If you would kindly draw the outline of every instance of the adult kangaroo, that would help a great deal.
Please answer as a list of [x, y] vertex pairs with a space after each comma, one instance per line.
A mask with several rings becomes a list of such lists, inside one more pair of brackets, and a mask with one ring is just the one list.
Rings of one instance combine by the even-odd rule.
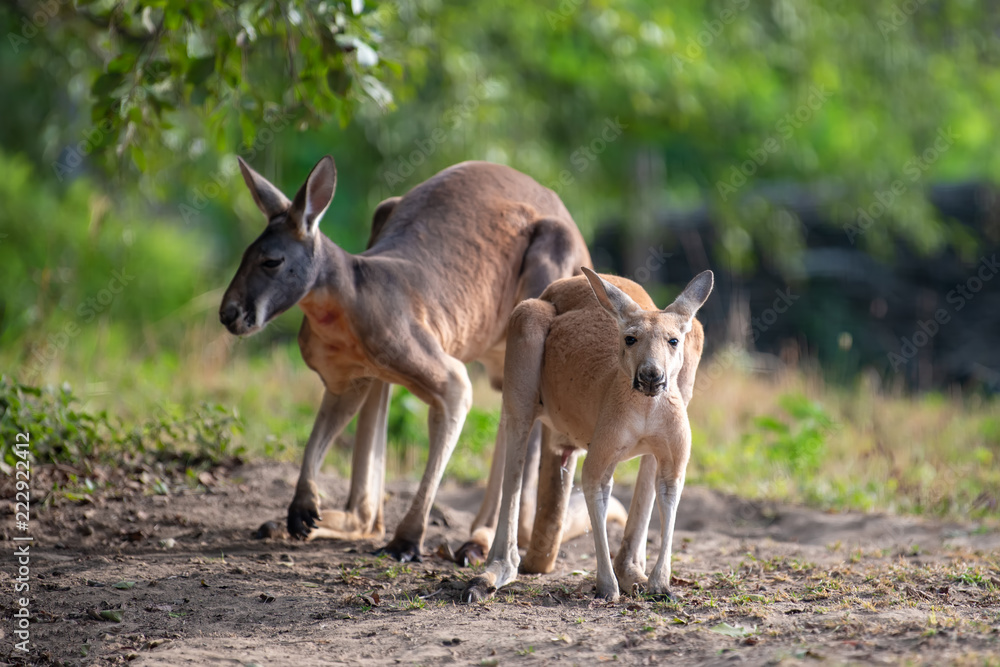
[[[318, 162], [292, 201], [240, 159], [243, 178], [268, 222], [264, 232], [249, 246], [220, 306], [220, 320], [233, 335], [253, 334], [279, 314], [298, 303], [305, 315], [298, 340], [305, 363], [322, 377], [326, 392], [308, 442], [287, 522], [291, 536], [379, 540], [384, 534], [382, 500], [384, 483], [387, 418], [391, 384], [401, 384], [429, 405], [430, 450], [427, 465], [409, 510], [382, 552], [403, 561], [420, 559], [429, 512], [447, 462], [457, 441], [471, 403], [471, 386], [464, 363], [481, 360], [495, 389], [502, 386], [507, 321], [517, 303], [540, 295], [551, 282], [592, 266], [585, 242], [559, 196], [513, 168], [482, 162], [467, 162], [449, 167], [401, 197], [388, 198], [376, 207], [368, 249], [357, 256], [344, 251], [318, 230], [320, 220], [334, 196], [337, 168], [328, 155]], [[319, 490], [315, 480], [328, 446], [359, 412], [349, 497], [344, 511], [320, 509]], [[499, 510], [503, 465], [502, 453], [492, 464], [486, 499], [459, 554], [483, 555], [490, 545]]]
[[[499, 525], [484, 573], [470, 580], [461, 598], [468, 603], [485, 599], [516, 577], [517, 572], [544, 573], [552, 571], [560, 547], [572, 476], [561, 474], [581, 449], [588, 452], [582, 471], [582, 484], [595, 534], [597, 596], [611, 600], [618, 599], [620, 583], [628, 593], [640, 590], [669, 595], [673, 530], [691, 448], [691, 433], [687, 412], [703, 347], [703, 330], [695, 316], [712, 291], [714, 274], [706, 270], [694, 278], [671, 305], [660, 311], [640, 285], [626, 279], [599, 275], [584, 267], [584, 276], [556, 281], [538, 298], [520, 303], [510, 320], [500, 432], [505, 436], [507, 471], [522, 469], [528, 435], [537, 419], [544, 424], [538, 508], [526, 559], [521, 563], [517, 543], [520, 475], [506, 477]], [[622, 460], [643, 456], [620, 551], [612, 565], [606, 523], [615, 466]], [[662, 533], [658, 560], [649, 579], [645, 576], [647, 532], [654, 500], [658, 498]]]

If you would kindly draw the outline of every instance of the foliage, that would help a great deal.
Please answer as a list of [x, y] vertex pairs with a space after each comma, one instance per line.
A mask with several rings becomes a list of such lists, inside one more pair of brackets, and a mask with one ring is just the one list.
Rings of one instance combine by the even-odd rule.
[[[20, 104], [0, 130], [0, 146], [32, 155], [61, 181], [80, 172], [67, 166], [68, 153], [158, 201], [192, 201], [220, 171], [223, 192], [232, 183], [234, 153], [269, 164], [276, 173], [303, 173], [324, 148], [346, 154], [363, 196], [352, 207], [352, 218], [366, 217], [380, 197], [401, 193], [447, 164], [474, 157], [509, 163], [559, 190], [585, 230], [602, 218], [619, 217], [627, 230], [648, 228], [665, 205], [694, 206], [705, 200], [728, 228], [713, 259], [750, 271], [754, 265], [752, 237], [789, 253], [787, 271], [793, 274], [802, 242], [799, 222], [760, 197], [790, 182], [811, 183], [834, 196], [836, 225], [856, 223], [856, 213], [899, 178], [906, 187], [882, 222], [858, 239], [863, 248], [890, 257], [895, 236], [926, 252], [958, 239], [959, 231], [935, 218], [923, 194], [931, 179], [1000, 178], [1000, 156], [990, 149], [1000, 88], [995, 62], [1000, 52], [996, 11], [975, 3], [924, 4], [905, 14], [893, 0], [857, 4], [846, 0], [697, 1], [667, 6], [638, 0], [603, 3], [563, 2], [549, 9], [513, 0], [489, 3], [247, 2], [130, 2], [61, 4], [57, 13], [33, 27], [34, 2], [0, 7], [0, 27], [6, 35], [32, 34], [0, 54], [0, 83]], [[942, 131], [955, 139], [929, 161], [923, 157]], [[609, 122], [622, 131], [605, 135]]]
[[[8, 348], [24, 342], [24, 362], [30, 367], [45, 366], [70, 346], [89, 339], [100, 326], [118, 326], [134, 344], [143, 337], [142, 327], [173, 315], [206, 289], [205, 280], [213, 248], [199, 230], [181, 230], [112, 202], [89, 182], [81, 178], [63, 192], [44, 181], [24, 158], [12, 158], [0, 153], [0, 229], [5, 230], [0, 242], [0, 281], [9, 288], [0, 293], [0, 344]], [[158, 342], [166, 344], [182, 330], [173, 326], [159, 329]]]
[[[4, 5], [0, 19], [14, 55], [28, 53], [36, 57], [16, 59], [24, 81], [34, 75], [73, 81], [62, 101], [89, 109], [89, 149], [107, 169], [120, 170], [126, 157], [142, 173], [152, 166], [146, 154], [153, 151], [197, 152], [195, 145], [206, 141], [230, 150], [229, 123], [237, 123], [245, 146], [253, 146], [263, 123], [303, 123], [303, 127], [335, 119], [346, 124], [352, 109], [361, 99], [389, 108], [393, 98], [382, 81], [399, 68], [383, 60], [378, 53], [380, 12], [361, 0], [348, 2], [253, 2], [223, 3], [201, 0], [176, 1], [100, 0], [74, 3], [15, 3]], [[47, 124], [50, 131], [57, 131], [58, 105], [53, 105]]]
[[[389, 447], [400, 470], [406, 474], [421, 470], [425, 463], [429, 446], [426, 405], [404, 388], [398, 386], [394, 391], [389, 411]], [[447, 473], [460, 481], [475, 482], [485, 480], [488, 474], [499, 420], [498, 412], [473, 406], [466, 418], [460, 438], [460, 445], [453, 453], [448, 465]]]
[[[925, 251], [939, 246], [949, 238], [924, 201], [923, 187], [931, 178], [1000, 177], [1000, 159], [982, 140], [998, 130], [990, 111], [998, 102], [996, 12], [970, 4], [926, 5], [904, 16], [892, 0], [868, 3], [798, 0], [662, 3], [627, 0], [611, 3], [565, 2], [547, 10], [508, 0], [470, 5], [426, 3], [405, 6], [386, 28], [386, 49], [407, 66], [416, 90], [398, 114], [385, 118], [361, 114], [383, 157], [383, 183], [411, 168], [407, 187], [449, 161], [479, 157], [509, 163], [556, 187], [585, 228], [601, 216], [621, 219], [626, 232], [651, 226], [665, 204], [693, 207], [705, 200], [730, 227], [713, 259], [750, 270], [754, 261], [748, 241], [752, 235], [791, 253], [790, 272], [802, 243], [797, 219], [786, 224], [758, 195], [793, 181], [838, 191], [837, 223], [854, 222], [856, 207], [867, 206], [949, 127], [956, 142], [918, 173], [885, 222], [859, 240], [869, 251], [891, 255], [889, 240], [896, 234]], [[625, 130], [616, 139], [601, 135], [608, 119], [617, 119]], [[733, 175], [749, 162], [746, 188]], [[418, 157], [428, 144], [435, 150], [422, 165]], [[437, 128], [444, 129], [446, 141], [429, 142]]]
[[187, 416], [170, 410], [136, 425], [127, 425], [104, 410], [94, 413], [83, 408], [69, 386], [41, 388], [22, 384], [6, 376], [0, 376], [0, 466], [8, 473], [15, 463], [14, 441], [17, 433], [27, 433], [30, 437], [30, 450], [35, 464], [67, 464], [87, 471], [100, 464], [115, 465], [128, 461], [168, 461], [185, 468], [218, 463], [243, 453], [242, 447], [233, 445], [233, 437], [241, 429], [235, 413], [221, 406], [204, 405]]
[[1000, 512], [1000, 470], [993, 464], [998, 454], [998, 442], [991, 430], [1000, 409], [1000, 401], [977, 397], [906, 396], [888, 395], [860, 382], [849, 388], [824, 387], [814, 376], [785, 375], [778, 381], [755, 379], [742, 372], [730, 372], [724, 382], [708, 380], [711, 392], [697, 392], [689, 408], [694, 442], [687, 475], [689, 484], [702, 484], [748, 498], [804, 502], [820, 508], [913, 512], [953, 517], [996, 517]]
[[780, 405], [790, 418], [790, 424], [773, 416], [760, 416], [753, 421], [759, 432], [746, 434], [747, 446], [762, 448], [769, 460], [787, 466], [793, 473], [814, 473], [818, 470], [825, 455], [825, 439], [827, 431], [834, 426], [833, 421], [820, 405], [799, 394], [781, 396]]

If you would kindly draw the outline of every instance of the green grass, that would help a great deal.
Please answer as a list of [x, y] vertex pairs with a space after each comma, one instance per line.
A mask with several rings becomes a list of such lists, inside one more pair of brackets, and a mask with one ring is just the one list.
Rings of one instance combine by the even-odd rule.
[[[821, 508], [901, 512], [957, 518], [1000, 517], [1000, 399], [977, 396], [931, 394], [915, 397], [883, 391], [863, 381], [850, 388], [828, 386], [816, 376], [790, 372], [766, 380], [732, 367], [715, 381], [704, 371], [689, 411], [694, 436], [687, 484], [700, 484], [749, 498], [798, 502]], [[121, 353], [94, 357], [84, 345], [72, 345], [47, 370], [42, 382], [70, 384], [73, 400], [70, 406], [62, 389], [21, 388], [35, 403], [25, 421], [33, 430], [34, 453], [51, 456], [53, 461], [111, 455], [125, 447], [164, 455], [174, 449], [204, 456], [238, 452], [245, 457], [298, 461], [323, 393], [319, 379], [304, 366], [294, 342], [276, 342], [263, 350], [223, 334], [207, 314], [200, 328], [194, 326], [183, 346], [130, 360]], [[469, 483], [485, 483], [498, 421], [499, 396], [473, 366], [476, 401], [445, 475]], [[399, 386], [394, 390], [390, 412], [389, 477], [417, 478], [423, 471], [427, 453], [426, 406]], [[343, 476], [349, 475], [353, 425], [330, 450], [326, 464]], [[621, 464], [615, 477], [619, 484], [631, 484], [639, 463], [635, 460]], [[12, 360], [7, 353], [0, 352], [0, 365]], [[295, 322], [278, 326], [294, 331]]]

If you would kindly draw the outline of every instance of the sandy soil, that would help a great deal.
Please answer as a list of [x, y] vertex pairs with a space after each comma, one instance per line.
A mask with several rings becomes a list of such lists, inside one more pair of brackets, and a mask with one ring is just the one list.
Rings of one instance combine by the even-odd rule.
[[[63, 503], [33, 510], [31, 654], [13, 651], [13, 542], [1, 564], [0, 662], [83, 665], [191, 665], [460, 664], [561, 663], [792, 664], [835, 663], [1000, 664], [1000, 534], [994, 528], [876, 515], [823, 513], [796, 507], [751, 503], [695, 487], [687, 488], [681, 504], [675, 556], [676, 602], [626, 597], [612, 604], [593, 600], [593, 542], [588, 535], [565, 544], [554, 574], [523, 577], [492, 601], [467, 607], [457, 601], [470, 572], [432, 554], [441, 543], [461, 544], [483, 491], [446, 486], [438, 497], [423, 563], [403, 565], [369, 555], [376, 544], [250, 539], [262, 520], [282, 518], [298, 471], [291, 465], [265, 464], [237, 467], [198, 490], [180, 487], [169, 495], [144, 495], [139, 484], [86, 504]], [[410, 500], [413, 484], [395, 483], [387, 500], [387, 524], [393, 528]], [[324, 477], [328, 506], [339, 506], [346, 494], [345, 481]], [[13, 506], [6, 507], [6, 540], [13, 536]], [[660, 534], [651, 530], [649, 552], [653, 559]], [[613, 545], [622, 536], [619, 528], [612, 530]]]

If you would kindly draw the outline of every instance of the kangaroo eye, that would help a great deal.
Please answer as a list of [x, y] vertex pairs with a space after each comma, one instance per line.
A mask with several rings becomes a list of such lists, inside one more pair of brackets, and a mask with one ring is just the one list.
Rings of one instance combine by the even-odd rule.
[[280, 259], [269, 259], [262, 262], [261, 264], [264, 268], [273, 269], [279, 267], [283, 263], [284, 259], [282, 258]]
[[677, 338], [671, 338], [668, 342], [671, 346], [675, 347], [678, 345], [679, 341]]
[[634, 345], [637, 341], [636, 337], [630, 336], [625, 336], [624, 341], [626, 345], [630, 347], [630, 346]]

